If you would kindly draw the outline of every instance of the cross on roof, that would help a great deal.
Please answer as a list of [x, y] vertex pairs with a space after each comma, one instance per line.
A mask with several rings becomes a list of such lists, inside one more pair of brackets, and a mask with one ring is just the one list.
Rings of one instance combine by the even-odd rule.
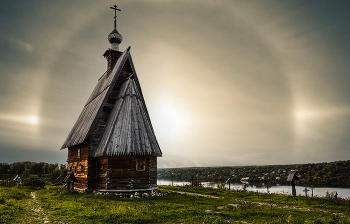
[[114, 19], [115, 17], [114, 24], [114, 28], [116, 28], [116, 17], [117, 19], [116, 12], [117, 10], [120, 11], [122, 10], [118, 9], [116, 5], [113, 6], [115, 7], [109, 7], [114, 10], [115, 10], [115, 14]]

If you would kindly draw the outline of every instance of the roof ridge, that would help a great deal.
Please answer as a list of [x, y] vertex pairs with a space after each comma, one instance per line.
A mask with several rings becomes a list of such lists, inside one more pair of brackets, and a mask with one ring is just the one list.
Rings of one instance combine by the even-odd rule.
[[102, 107], [105, 103], [111, 91], [110, 86], [114, 85], [126, 61], [129, 57], [129, 51], [125, 50], [115, 64], [113, 69], [111, 72], [113, 74], [104, 79], [99, 80], [94, 89], [83, 109], [61, 148], [62, 149], [72, 146], [80, 144], [88, 137], [91, 131], [95, 126], [97, 120], [103, 108]]

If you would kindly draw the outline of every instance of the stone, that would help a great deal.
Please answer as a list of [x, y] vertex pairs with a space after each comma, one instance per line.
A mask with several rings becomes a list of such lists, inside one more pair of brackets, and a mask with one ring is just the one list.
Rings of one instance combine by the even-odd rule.
[[218, 215], [222, 213], [218, 212], [217, 212], [209, 210], [205, 210], [206, 213], [211, 214]]
[[228, 206], [237, 207], [235, 208], [240, 208], [242, 206], [238, 204], [228, 204]]

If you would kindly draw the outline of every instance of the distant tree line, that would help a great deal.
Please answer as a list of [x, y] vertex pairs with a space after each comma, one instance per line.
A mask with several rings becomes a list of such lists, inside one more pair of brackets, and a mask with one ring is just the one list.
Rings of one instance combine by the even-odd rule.
[[254, 166], [243, 166], [221, 167], [201, 167], [179, 168], [170, 168], [158, 169], [158, 179], [171, 179], [173, 175], [174, 180], [190, 180], [192, 176], [199, 181], [206, 181], [225, 182], [230, 177], [233, 182], [237, 182], [242, 180], [242, 178], [248, 179], [249, 182], [259, 182], [282, 183], [286, 183], [289, 171], [295, 171], [299, 179], [298, 184], [319, 185], [326, 185], [349, 186], [350, 160], [345, 161], [339, 161], [333, 162], [300, 164], [280, 165]]
[[39, 176], [43, 175], [47, 176], [47, 174], [51, 177], [52, 181], [56, 181], [56, 178], [60, 175], [66, 176], [67, 172], [67, 168], [65, 164], [61, 164], [55, 163], [54, 164], [42, 162], [37, 163], [35, 162], [26, 161], [24, 162], [16, 162], [11, 164], [5, 163], [0, 163], [0, 175], [4, 177], [4, 176], [13, 175], [19, 175], [23, 177], [28, 177], [35, 174], [35, 175]]

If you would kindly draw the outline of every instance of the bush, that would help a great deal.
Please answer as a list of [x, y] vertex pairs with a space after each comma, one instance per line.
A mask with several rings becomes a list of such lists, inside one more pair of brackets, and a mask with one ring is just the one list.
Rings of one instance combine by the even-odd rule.
[[33, 178], [28, 178], [24, 180], [22, 185], [25, 186], [32, 186], [32, 182], [33, 183], [33, 187], [38, 187], [43, 188], [45, 186], [45, 182], [39, 178], [37, 177], [31, 177]]
[[61, 172], [58, 168], [57, 166], [52, 172], [51, 175], [51, 181], [54, 182], [52, 183], [57, 182], [57, 178], [61, 175]]
[[218, 183], [217, 186], [218, 189], [226, 189], [226, 188], [225, 184], [226, 185], [223, 181], [223, 183]]

